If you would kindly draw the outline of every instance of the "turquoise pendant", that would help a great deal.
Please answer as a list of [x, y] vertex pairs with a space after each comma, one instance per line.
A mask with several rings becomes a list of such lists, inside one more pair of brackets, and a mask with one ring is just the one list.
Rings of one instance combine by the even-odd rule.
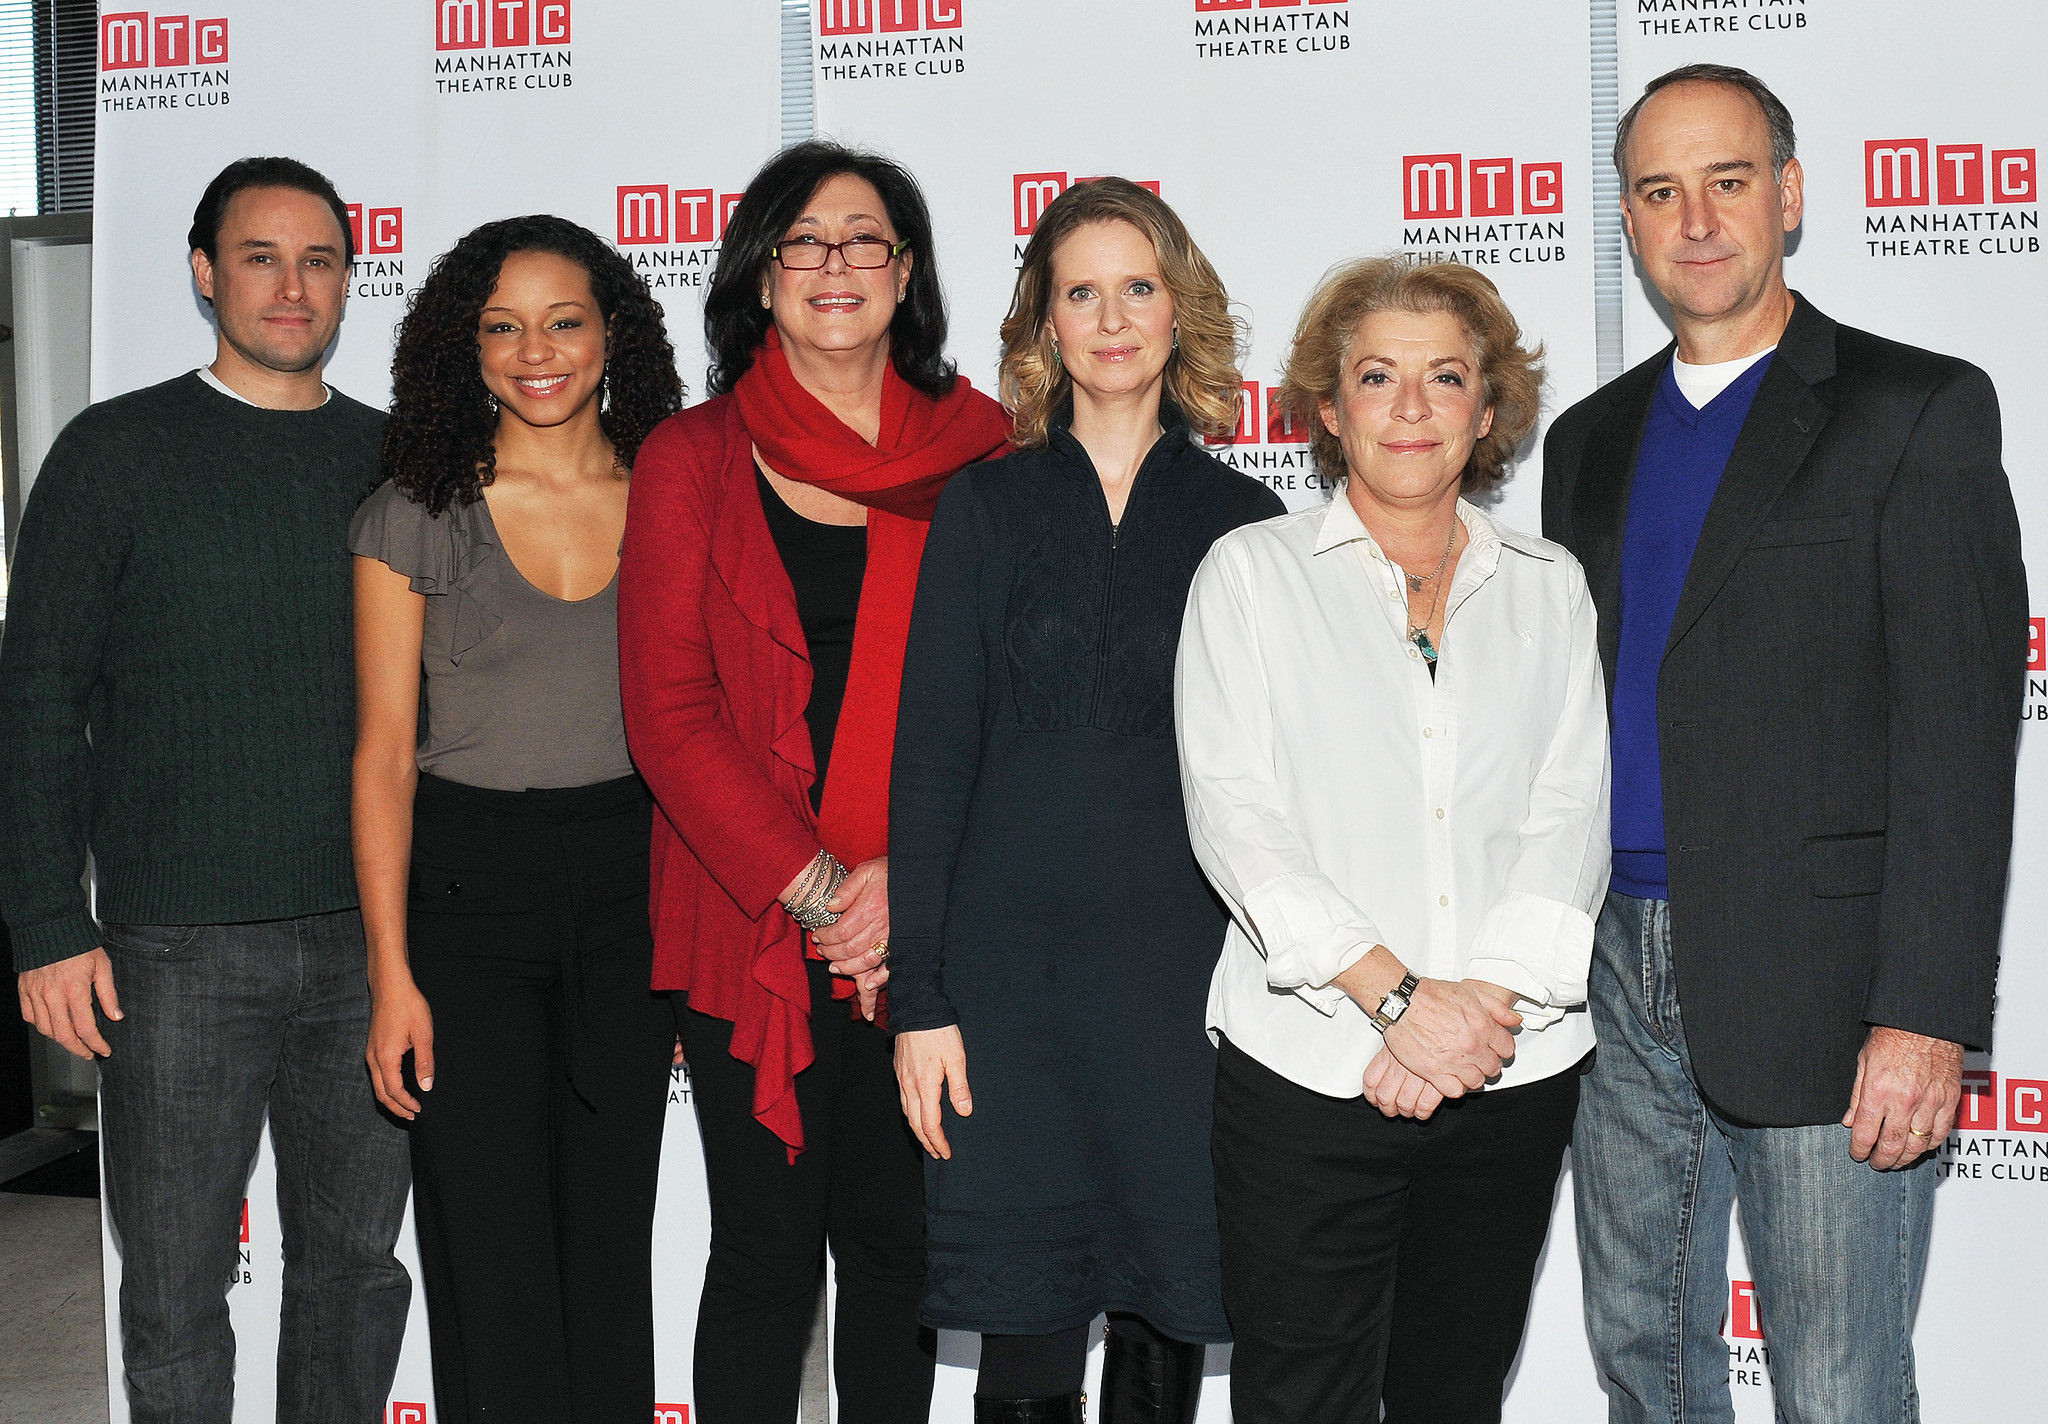
[[1432, 663], [1438, 660], [1438, 650], [1424, 629], [1414, 629], [1409, 638], [1420, 651], [1425, 661]]

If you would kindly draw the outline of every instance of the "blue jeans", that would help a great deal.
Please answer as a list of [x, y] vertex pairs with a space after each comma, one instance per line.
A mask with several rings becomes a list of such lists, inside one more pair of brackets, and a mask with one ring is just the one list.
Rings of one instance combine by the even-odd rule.
[[113, 1054], [100, 1064], [104, 1200], [122, 1263], [120, 1298], [123, 1363], [134, 1424], [227, 1424], [233, 1413], [235, 1343], [225, 1294], [230, 1273], [237, 1269], [241, 1205], [267, 1113], [273, 1133], [283, 1250], [276, 1417], [280, 1424], [370, 1424], [380, 1418], [398, 1360], [410, 1304], [411, 1280], [391, 1251], [403, 1221], [409, 1178], [406, 1135], [375, 1104], [364, 1061], [368, 1021], [366, 959], [360, 917], [350, 910], [287, 920], [220, 926], [102, 926], [124, 1019], [100, 1022]]
[[1723, 1119], [1703, 1100], [1691, 1077], [1672, 962], [1669, 902], [1609, 894], [1598, 924], [1589, 993], [1599, 1045], [1583, 1090], [1573, 1147], [1575, 1200], [1589, 1338], [1615, 1424], [1727, 1424], [1733, 1420], [1727, 1346], [1719, 1331], [1730, 1302], [1726, 1269], [1730, 1205], [1739, 1203], [1780, 1424], [1916, 1424], [1920, 1416], [1910, 1332], [1924, 1270], [1936, 1179], [1930, 1159], [1904, 1171], [1878, 1172], [1850, 1157], [1848, 1130], [1835, 1123], [1793, 1128], [1746, 1128]]

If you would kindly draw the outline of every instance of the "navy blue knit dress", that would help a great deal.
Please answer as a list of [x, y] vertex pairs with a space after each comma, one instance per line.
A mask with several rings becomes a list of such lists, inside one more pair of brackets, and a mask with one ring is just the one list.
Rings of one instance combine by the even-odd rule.
[[1188, 1341], [1225, 1341], [1209, 1142], [1215, 1055], [1203, 1027], [1208, 986], [1226, 926], [1189, 848], [1174, 737], [1172, 674], [1192, 574], [1218, 536], [1285, 510], [1273, 492], [1201, 452], [1170, 405], [1161, 412], [1166, 431], [1139, 468], [1121, 524], [1113, 527], [1094, 466], [1061, 420], [1044, 448], [973, 467], [956, 477], [941, 498], [926, 547], [905, 663], [891, 790], [891, 1028], [901, 1031], [960, 1025], [975, 1111], [964, 1119], [945, 1108], [952, 1160], [927, 1163], [927, 1324], [992, 1334], [1046, 1334], [1082, 1324], [1105, 1310], [1134, 1312], [1168, 1335]]

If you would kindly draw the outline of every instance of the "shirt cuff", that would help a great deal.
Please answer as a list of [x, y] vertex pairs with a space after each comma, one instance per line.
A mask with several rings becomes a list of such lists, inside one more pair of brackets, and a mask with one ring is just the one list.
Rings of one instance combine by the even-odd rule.
[[1323, 875], [1299, 872], [1275, 877], [1246, 896], [1246, 909], [1266, 956], [1267, 980], [1274, 988], [1293, 991], [1328, 1014], [1347, 996], [1331, 982], [1384, 939], [1373, 923]]
[[101, 946], [102, 935], [98, 925], [84, 910], [76, 910], [31, 926], [8, 925], [15, 971], [21, 973], [84, 954]]
[[[1302, 985], [1294, 988], [1295, 995], [1326, 1016], [1334, 1017], [1343, 1005], [1351, 1001], [1351, 996], [1332, 982], [1321, 986]], [[1354, 964], [1365, 957], [1379, 941], [1375, 938], [1357, 943], [1344, 952], [1333, 979], [1340, 976]]]
[[1559, 1020], [1566, 1009], [1585, 1002], [1594, 928], [1592, 917], [1571, 904], [1526, 892], [1509, 890], [1487, 911], [1464, 964], [1464, 977], [1496, 983], [1517, 993], [1531, 1008], [1521, 1009], [1526, 1027], [1540, 1029]]

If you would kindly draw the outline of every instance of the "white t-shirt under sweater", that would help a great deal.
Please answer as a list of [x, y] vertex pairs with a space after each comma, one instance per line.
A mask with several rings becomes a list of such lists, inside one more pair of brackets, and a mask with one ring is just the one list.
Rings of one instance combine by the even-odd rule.
[[[201, 380], [220, 393], [244, 404], [253, 406], [257, 404], [225, 384], [207, 365], [196, 369], [195, 373]], [[323, 384], [323, 407], [332, 397], [332, 389]]]
[[1717, 363], [1693, 365], [1673, 357], [1674, 379], [1681, 393], [1695, 410], [1702, 410], [1752, 366], [1768, 357], [1775, 349], [1775, 344], [1757, 353], [1730, 361]]

